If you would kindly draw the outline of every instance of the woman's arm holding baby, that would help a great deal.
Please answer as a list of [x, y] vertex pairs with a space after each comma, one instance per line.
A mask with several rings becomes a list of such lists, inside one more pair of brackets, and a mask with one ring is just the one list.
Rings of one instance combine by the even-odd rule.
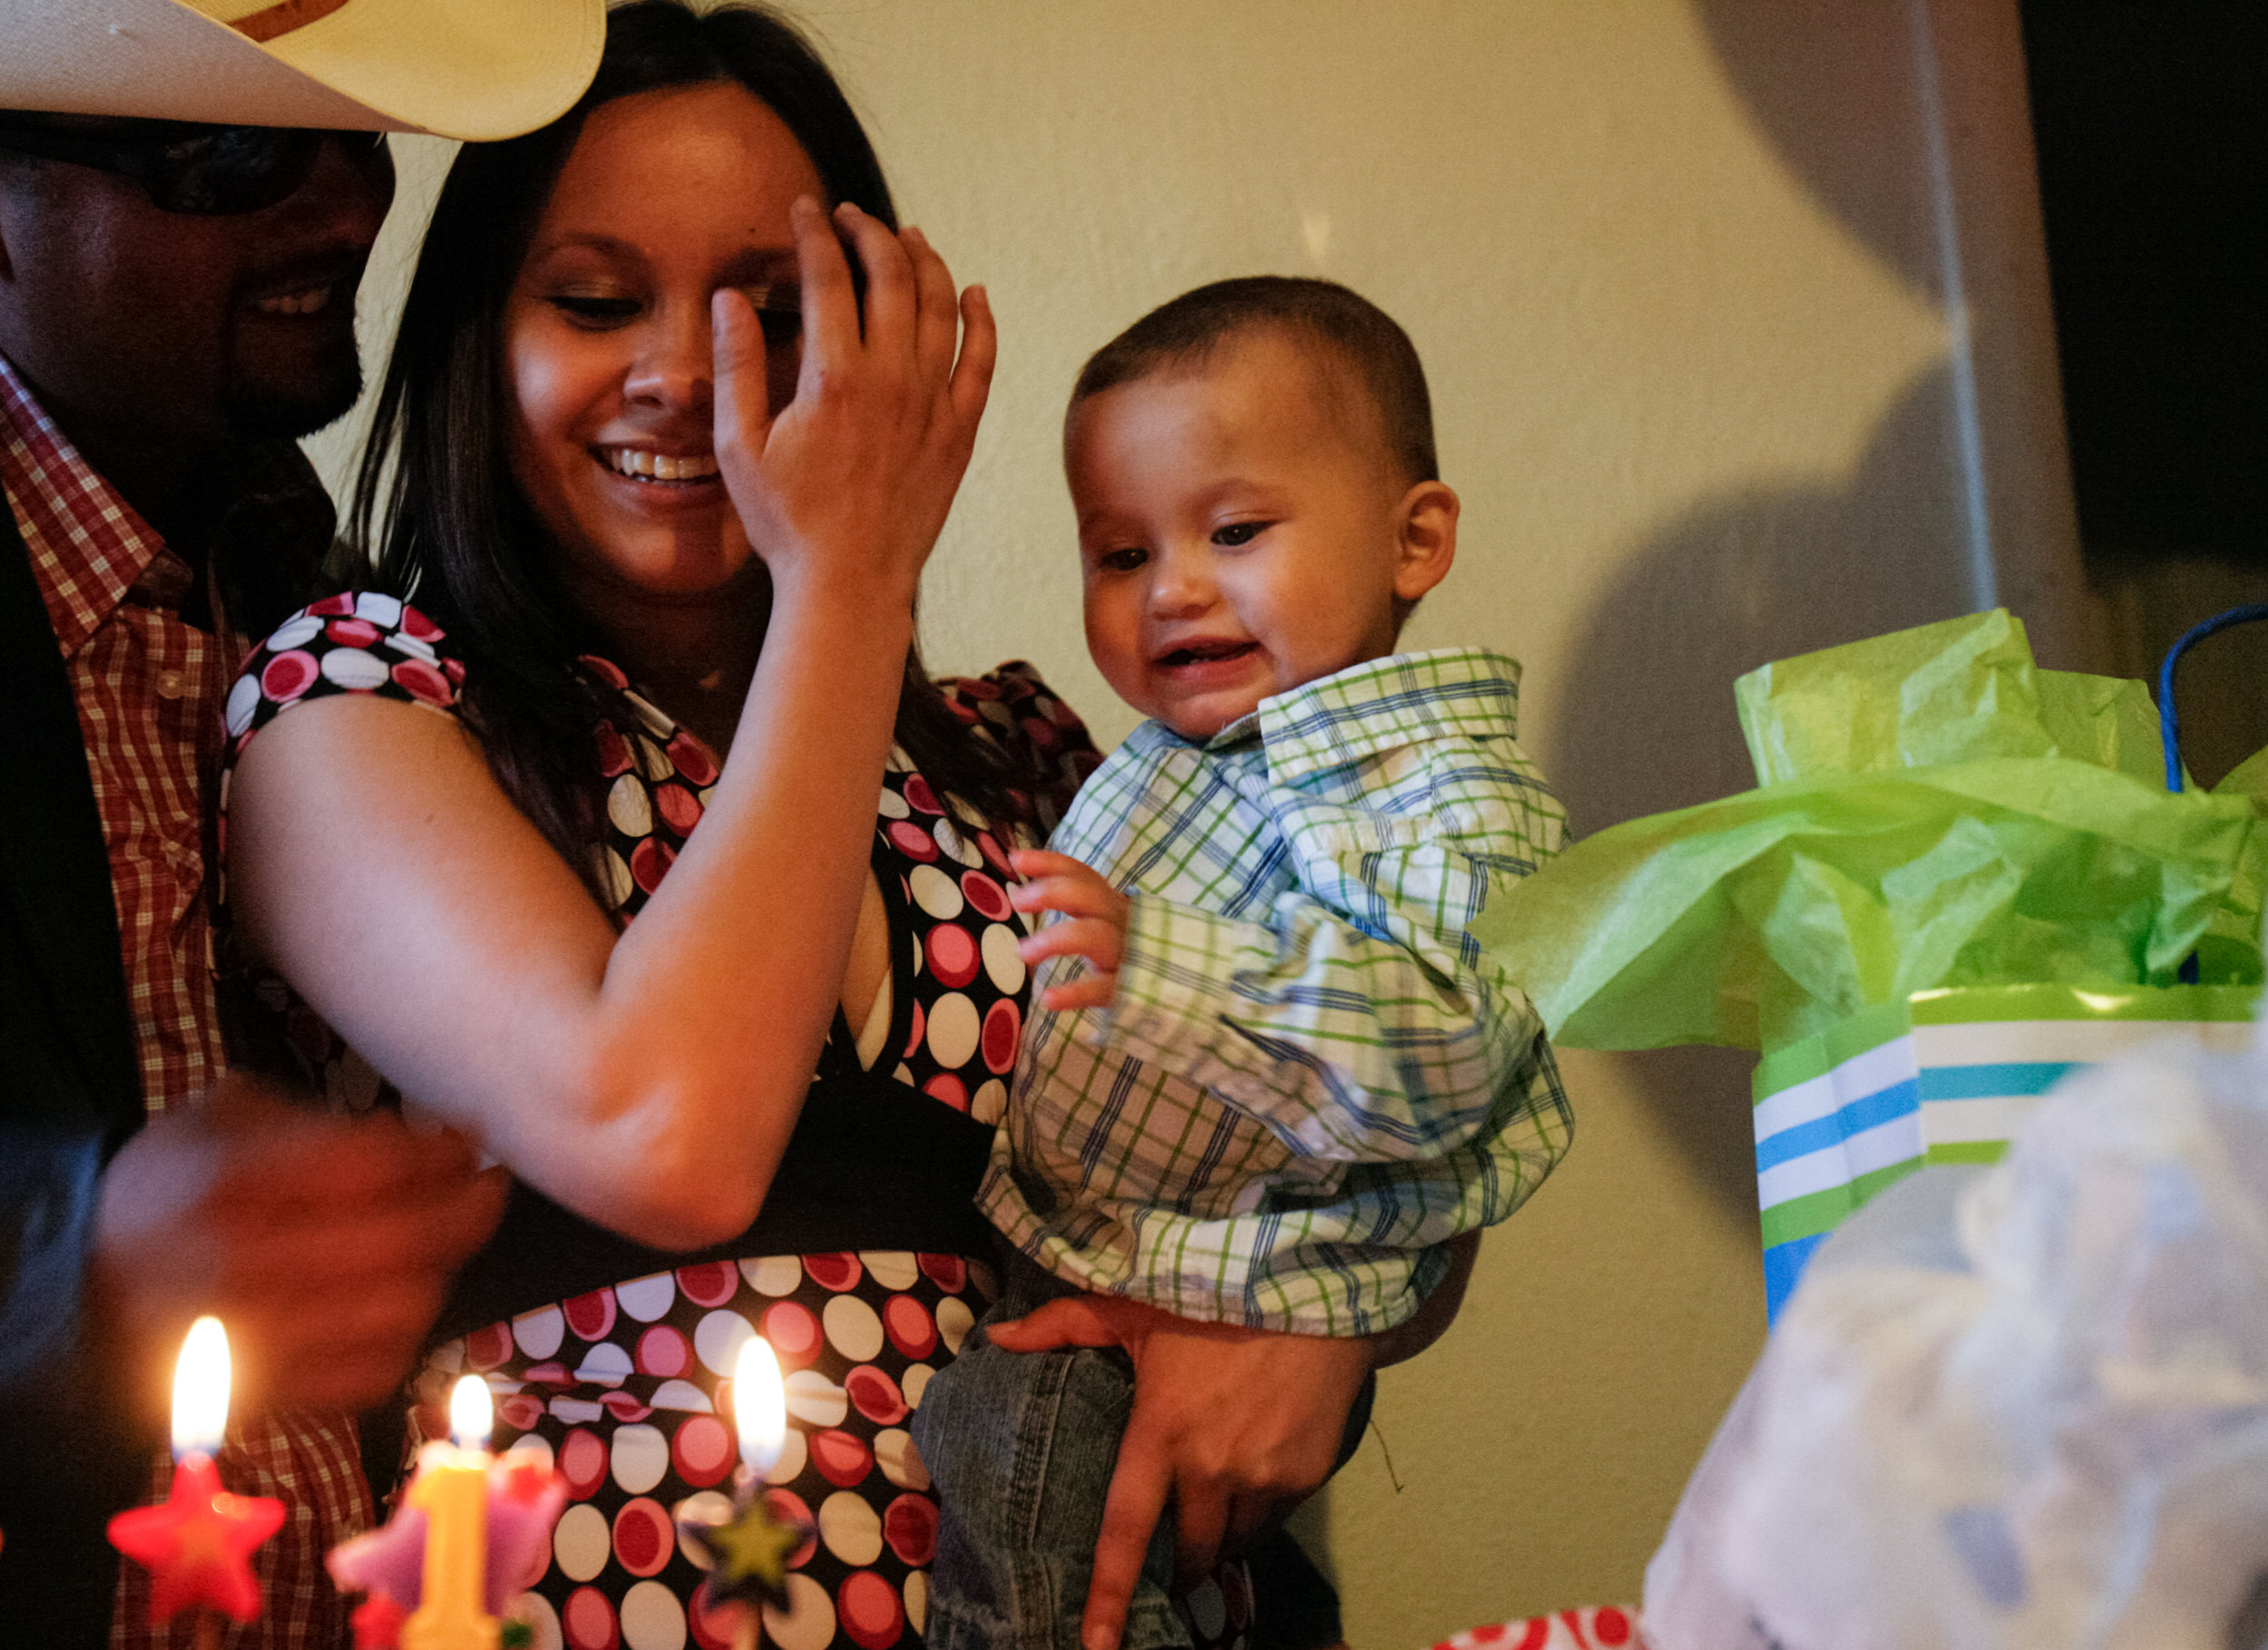
[[1276, 1522], [1326, 1480], [1335, 1468], [1345, 1422], [1366, 1378], [1376, 1370], [1414, 1356], [1440, 1337], [1459, 1309], [1480, 1244], [1474, 1234], [1448, 1243], [1449, 1273], [1411, 1319], [1375, 1336], [1341, 1338], [1292, 1335], [1182, 1319], [1125, 1298], [1089, 1294], [1051, 1302], [1017, 1322], [988, 1328], [987, 1334], [1004, 1350], [1025, 1353], [1073, 1345], [1122, 1347], [1135, 1363], [1135, 1399], [1109, 1491], [1082, 1626], [1082, 1644], [1093, 1650], [1116, 1645], [1151, 1535], [1169, 1499], [1177, 1510], [1177, 1564], [1186, 1585], [1210, 1573], [1220, 1557]]

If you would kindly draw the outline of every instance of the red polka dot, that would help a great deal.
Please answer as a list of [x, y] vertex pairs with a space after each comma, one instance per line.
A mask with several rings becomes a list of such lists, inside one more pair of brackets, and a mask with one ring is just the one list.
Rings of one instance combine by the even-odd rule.
[[911, 1294], [894, 1294], [885, 1305], [882, 1315], [887, 1338], [900, 1353], [910, 1360], [924, 1359], [934, 1350], [939, 1337], [929, 1310]]
[[767, 1505], [780, 1522], [802, 1528], [807, 1533], [804, 1542], [787, 1559], [787, 1568], [797, 1568], [807, 1563], [816, 1550], [817, 1540], [816, 1521], [807, 1504], [793, 1491], [777, 1487], [767, 1489], [764, 1492]]
[[968, 1090], [962, 1079], [952, 1073], [938, 1073], [923, 1085], [924, 1091], [933, 1098], [958, 1111], [966, 1113], [970, 1108]]
[[673, 1529], [668, 1516], [659, 1503], [648, 1496], [629, 1500], [616, 1514], [612, 1528], [613, 1557], [631, 1574], [643, 1578], [656, 1575], [666, 1567], [675, 1547]]
[[910, 1411], [896, 1382], [890, 1375], [869, 1364], [852, 1368], [843, 1382], [848, 1397], [860, 1414], [878, 1426], [893, 1426], [903, 1421]]
[[883, 1513], [883, 1535], [893, 1551], [904, 1563], [915, 1567], [928, 1565], [934, 1557], [939, 1515], [935, 1503], [924, 1496], [910, 1493], [898, 1496]]
[[754, 1606], [719, 1604], [712, 1598], [708, 1578], [694, 1590], [688, 1612], [689, 1625], [692, 1638], [699, 1650], [734, 1650], [738, 1630], [744, 1609]]
[[708, 1309], [721, 1306], [730, 1300], [738, 1286], [738, 1269], [730, 1261], [714, 1261], [678, 1269], [675, 1274], [679, 1292], [696, 1304]]
[[[967, 871], [961, 876], [960, 884], [963, 896], [972, 907], [990, 922], [1006, 922], [1012, 910], [1004, 889], [990, 876], [976, 871]], [[979, 840], [990, 843], [989, 835]]]
[[598, 1401], [615, 1424], [627, 1424], [644, 1421], [651, 1414], [652, 1411], [630, 1391], [616, 1389], [602, 1392]]
[[568, 1484], [570, 1495], [578, 1500], [589, 1498], [605, 1479], [609, 1455], [603, 1439], [585, 1428], [577, 1428], [569, 1433], [558, 1450], [557, 1467]]
[[619, 1650], [620, 1635], [613, 1606], [596, 1587], [583, 1586], [570, 1596], [561, 1615], [563, 1635], [568, 1650]]
[[573, 1378], [562, 1361], [552, 1360], [527, 1367], [522, 1378], [530, 1384], [565, 1385], [573, 1384]]
[[640, 888], [650, 894], [655, 891], [675, 857], [674, 851], [658, 839], [650, 836], [639, 841], [631, 856], [631, 868], [633, 879]]
[[857, 1570], [843, 1581], [837, 1598], [838, 1623], [846, 1635], [862, 1650], [885, 1650], [900, 1642], [905, 1626], [903, 1607], [895, 1588], [872, 1570]]
[[594, 738], [602, 776], [611, 778], [630, 770], [632, 762], [629, 744], [611, 723], [601, 720], [594, 729]]
[[676, 783], [666, 783], [655, 787], [655, 799], [663, 820], [670, 828], [681, 837], [689, 834], [702, 815], [701, 805], [690, 790]]
[[603, 1288], [568, 1300], [562, 1303], [562, 1313], [570, 1331], [582, 1340], [593, 1342], [605, 1338], [616, 1320], [617, 1303], [611, 1288]]
[[808, 1308], [794, 1301], [782, 1301], [767, 1309], [762, 1319], [760, 1333], [775, 1352], [787, 1372], [805, 1368], [818, 1353], [825, 1342], [819, 1318]]
[[1061, 732], [1051, 722], [1038, 717], [1028, 717], [1021, 719], [1020, 726], [1041, 751], [1051, 751], [1061, 743]]
[[462, 688], [464, 677], [464, 667], [462, 660], [454, 657], [447, 657], [441, 661], [444, 671], [454, 687]]
[[467, 1335], [465, 1342], [465, 1362], [472, 1370], [484, 1372], [501, 1366], [511, 1354], [513, 1346], [509, 1325], [499, 1322]]
[[888, 826], [887, 835], [893, 845], [904, 854], [919, 862], [929, 863], [938, 858], [939, 851], [934, 839], [920, 826], [906, 821], [895, 821]]
[[346, 648], [368, 649], [377, 641], [381, 632], [376, 624], [357, 618], [343, 618], [335, 620], [326, 627], [326, 636], [335, 643]]
[[683, 1376], [691, 1369], [693, 1359], [692, 1348], [686, 1336], [677, 1329], [665, 1324], [650, 1327], [639, 1339], [635, 1354], [636, 1371], [644, 1375], [667, 1378]]
[[401, 633], [418, 640], [430, 643], [441, 640], [445, 632], [426, 616], [414, 608], [405, 605], [402, 610], [399, 629]]
[[685, 1482], [696, 1488], [706, 1488], [723, 1479], [736, 1461], [735, 1440], [722, 1421], [713, 1414], [699, 1414], [689, 1417], [678, 1429], [672, 1440], [671, 1455], [677, 1473]]
[[298, 698], [317, 678], [318, 668], [313, 656], [301, 649], [273, 656], [262, 670], [260, 678], [261, 691], [269, 699], [280, 703], [287, 703]]
[[1629, 1620], [1624, 1612], [1613, 1606], [1604, 1606], [1596, 1611], [1592, 1620], [1592, 1634], [1600, 1645], [1611, 1647], [1628, 1644], [1632, 1636]]
[[308, 604], [305, 610], [310, 616], [324, 618], [353, 614], [357, 599], [352, 591], [337, 593]]
[[916, 1257], [920, 1269], [946, 1294], [958, 1294], [965, 1289], [967, 1283], [966, 1264], [959, 1256], [943, 1254], [919, 1253]]
[[981, 964], [977, 941], [963, 928], [952, 923], [941, 923], [930, 929], [925, 941], [926, 960], [933, 973], [947, 987], [957, 990], [973, 981]]
[[1012, 877], [1013, 874], [1008, 858], [996, 838], [989, 832], [982, 832], [977, 836], [977, 845], [984, 858], [1000, 875]]
[[446, 707], [453, 701], [454, 692], [447, 677], [435, 666], [418, 659], [406, 659], [395, 665], [391, 672], [392, 679], [419, 700], [433, 705]]
[[840, 1489], [849, 1489], [863, 1481], [873, 1468], [873, 1456], [865, 1442], [841, 1429], [828, 1429], [812, 1434], [807, 1441], [811, 1462], [826, 1480]]
[[904, 1058], [910, 1059], [922, 1046], [925, 1032], [925, 1014], [922, 1004], [917, 999], [913, 1005], [911, 1031], [907, 1044], [903, 1053]]
[[695, 787], [704, 787], [715, 782], [719, 771], [714, 759], [696, 737], [687, 730], [680, 730], [670, 739], [664, 748], [678, 771]]
[[985, 1016], [982, 1034], [982, 1050], [987, 1069], [997, 1074], [1006, 1074], [1013, 1066], [1017, 1056], [1021, 1030], [1021, 1011], [1014, 999], [1003, 998], [993, 1004]]
[[496, 1402], [496, 1414], [502, 1424], [522, 1433], [533, 1430], [543, 1413], [544, 1406], [541, 1400], [525, 1392], [505, 1395]]
[[956, 678], [953, 684], [953, 691], [960, 696], [979, 700], [996, 700], [1002, 698], [1002, 690], [996, 683], [979, 678]]
[[918, 774], [908, 774], [904, 786], [904, 799], [916, 811], [932, 815], [941, 815], [943, 811], [932, 788], [924, 778]]
[[619, 691], [628, 688], [628, 679], [619, 668], [600, 656], [586, 654], [579, 657], [579, 663], [594, 678], [605, 685]]
[[864, 1273], [856, 1255], [847, 1253], [807, 1255], [802, 1260], [807, 1274], [813, 1280], [830, 1291], [838, 1293], [855, 1287]]

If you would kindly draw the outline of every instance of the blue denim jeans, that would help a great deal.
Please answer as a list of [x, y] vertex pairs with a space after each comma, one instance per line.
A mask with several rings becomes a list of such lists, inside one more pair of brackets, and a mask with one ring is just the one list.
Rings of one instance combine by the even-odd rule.
[[[1023, 1315], [1051, 1299], [1076, 1292], [1016, 1255], [1007, 1264], [1002, 1296], [971, 1333], [959, 1355], [929, 1382], [911, 1424], [914, 1441], [939, 1494], [942, 1511], [924, 1640], [929, 1650], [1079, 1650], [1079, 1633], [1105, 1500], [1134, 1393], [1131, 1362], [1118, 1349], [1079, 1349], [1017, 1355], [990, 1345], [985, 1326]], [[1192, 1638], [1170, 1604], [1175, 1557], [1171, 1512], [1154, 1533], [1129, 1614], [1123, 1650], [1189, 1650]]]

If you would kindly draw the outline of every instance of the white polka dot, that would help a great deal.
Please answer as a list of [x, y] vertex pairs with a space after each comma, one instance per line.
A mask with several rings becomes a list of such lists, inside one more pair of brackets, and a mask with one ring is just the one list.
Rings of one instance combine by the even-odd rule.
[[676, 734], [677, 726], [674, 720], [650, 701], [634, 691], [625, 691], [623, 696], [646, 728], [659, 739], [665, 741]]
[[885, 1251], [882, 1252], [860, 1252], [860, 1259], [874, 1280], [884, 1287], [894, 1291], [901, 1291], [914, 1287], [919, 1277], [918, 1262], [914, 1253], [906, 1251]]
[[635, 882], [627, 864], [617, 851], [610, 846], [603, 849], [599, 861], [600, 879], [609, 896], [613, 906], [619, 908], [627, 902], [635, 889]]
[[724, 1376], [731, 1375], [741, 1344], [754, 1333], [747, 1320], [738, 1313], [720, 1309], [705, 1314], [695, 1329], [695, 1350], [702, 1363], [714, 1373]]
[[809, 1459], [805, 1432], [790, 1425], [783, 1434], [778, 1458], [765, 1476], [765, 1481], [773, 1484], [787, 1484], [802, 1475]]
[[614, 1342], [601, 1342], [591, 1345], [585, 1352], [575, 1373], [578, 1380], [618, 1386], [633, 1370], [632, 1359], [628, 1350]]
[[1015, 930], [1004, 923], [992, 923], [982, 936], [980, 951], [988, 977], [1002, 992], [1012, 995], [1022, 990], [1027, 971], [1017, 948], [1019, 936]]
[[650, 780], [657, 783], [676, 776], [678, 770], [661, 741], [674, 735], [670, 732], [663, 732], [656, 737], [640, 737], [638, 740], [639, 769]]
[[228, 733], [232, 738], [242, 734], [250, 725], [261, 697], [259, 680], [249, 675], [239, 679], [231, 688], [226, 705], [225, 721]]
[[398, 654], [406, 657], [418, 659], [429, 663], [438, 664], [438, 654], [430, 643], [402, 632], [397, 632], [386, 639], [387, 645]]
[[957, 916], [964, 906], [963, 897], [955, 881], [934, 865], [917, 865], [908, 874], [908, 887], [913, 899], [928, 914], [940, 920], [949, 920]]
[[516, 1440], [505, 1453], [505, 1459], [523, 1458], [546, 1469], [555, 1469], [555, 1456], [552, 1445], [539, 1434], [530, 1432]]
[[563, 1341], [564, 1324], [562, 1313], [556, 1305], [519, 1315], [511, 1322], [513, 1338], [521, 1352], [530, 1358], [540, 1361], [551, 1358], [558, 1352]]
[[383, 627], [393, 628], [401, 623], [403, 604], [398, 597], [375, 591], [368, 591], [358, 593], [355, 605], [355, 616]]
[[910, 1408], [918, 1409], [926, 1386], [936, 1372], [925, 1363], [909, 1364], [900, 1376], [901, 1391]]
[[548, 1406], [550, 1413], [562, 1423], [575, 1425], [598, 1421], [606, 1414], [603, 1406], [592, 1401], [561, 1396], [553, 1398]]
[[881, 1555], [884, 1535], [879, 1515], [866, 1499], [853, 1491], [837, 1491], [823, 1500], [816, 1515], [820, 1538], [831, 1554], [845, 1563], [857, 1567], [870, 1565]]
[[887, 1480], [899, 1489], [918, 1491], [929, 1489], [931, 1480], [910, 1434], [903, 1429], [890, 1428], [877, 1432], [873, 1442], [876, 1462]]
[[611, 1552], [611, 1532], [605, 1516], [588, 1501], [571, 1504], [553, 1531], [553, 1554], [561, 1572], [579, 1582], [592, 1580], [606, 1567]]
[[530, 1650], [563, 1650], [563, 1637], [558, 1618], [548, 1601], [535, 1593], [523, 1593], [511, 1601], [507, 1609], [509, 1618], [524, 1624], [530, 1632]]
[[426, 1368], [438, 1372], [445, 1377], [455, 1377], [463, 1371], [465, 1352], [464, 1342], [460, 1338], [440, 1345], [427, 1354]]
[[926, 1038], [931, 1054], [940, 1066], [950, 1072], [967, 1063], [977, 1051], [982, 1030], [981, 1019], [973, 1001], [962, 992], [943, 993], [932, 1005], [927, 1017]]
[[916, 1635], [925, 1631], [928, 1587], [926, 1571], [915, 1568], [908, 1573], [903, 1588], [904, 1606], [909, 1624]]
[[957, 1355], [961, 1350], [963, 1340], [974, 1323], [974, 1316], [967, 1303], [958, 1296], [947, 1296], [940, 1301], [935, 1310], [935, 1317], [941, 1336], [949, 1352]]
[[981, 1085], [971, 1098], [971, 1115], [979, 1124], [996, 1125], [1004, 1115], [1008, 1096], [1006, 1085], [1000, 1079], [992, 1079]]
[[645, 1423], [622, 1424], [614, 1430], [610, 1452], [612, 1474], [619, 1486], [630, 1495], [643, 1495], [660, 1483], [669, 1469], [670, 1457], [669, 1440], [658, 1428]]
[[266, 645], [275, 653], [298, 649], [321, 633], [324, 621], [316, 616], [302, 614], [290, 620], [273, 633]]
[[701, 1490], [678, 1501], [671, 1509], [672, 1527], [678, 1531], [679, 1549], [687, 1560], [704, 1571], [713, 1567], [712, 1556], [688, 1530], [687, 1526], [720, 1525], [731, 1518], [732, 1505], [728, 1497], [717, 1490]]
[[341, 648], [325, 655], [319, 668], [322, 675], [338, 687], [351, 690], [367, 690], [378, 687], [389, 678], [388, 666], [373, 653], [357, 649]]
[[948, 819], [940, 818], [933, 827], [933, 835], [942, 853], [948, 857], [969, 868], [982, 868], [984, 863], [981, 850], [957, 830]]
[[679, 1379], [670, 1379], [659, 1383], [649, 1401], [652, 1409], [695, 1413], [711, 1413], [714, 1406], [709, 1395], [692, 1383]]
[[684, 1608], [670, 1587], [657, 1580], [648, 1579], [633, 1584], [623, 1596], [620, 1611], [621, 1632], [627, 1650], [681, 1650], [687, 1640], [688, 1627]]
[[1227, 1620], [1226, 1600], [1217, 1582], [1208, 1577], [1184, 1595], [1184, 1601], [1193, 1618], [1199, 1637], [1207, 1640], [1217, 1637], [1224, 1629]]
[[635, 839], [651, 834], [653, 820], [648, 791], [636, 774], [626, 772], [617, 777], [609, 792], [607, 808], [610, 820], [623, 835]]
[[865, 1363], [878, 1355], [886, 1341], [881, 1319], [871, 1305], [851, 1294], [840, 1294], [829, 1300], [823, 1310], [822, 1320], [827, 1339], [836, 1351], [855, 1363]]
[[779, 1297], [793, 1294], [801, 1285], [803, 1272], [799, 1259], [792, 1255], [771, 1255], [741, 1260], [738, 1264], [742, 1275], [750, 1287], [767, 1296]]
[[834, 1641], [836, 1626], [833, 1604], [824, 1587], [805, 1574], [792, 1573], [787, 1579], [787, 1606], [785, 1610], [767, 1604], [763, 1613], [763, 1636], [765, 1644], [778, 1650], [823, 1650]]
[[881, 789], [877, 805], [877, 812], [881, 817], [891, 820], [904, 819], [911, 815], [911, 807], [898, 792], [886, 785]]
[[786, 1407], [789, 1414], [811, 1426], [825, 1428], [839, 1425], [847, 1414], [847, 1399], [844, 1390], [816, 1370], [803, 1370], [787, 1376], [785, 1381]]
[[675, 1281], [670, 1272], [661, 1272], [617, 1284], [615, 1292], [619, 1305], [625, 1313], [640, 1322], [654, 1323], [668, 1313], [676, 1298]]

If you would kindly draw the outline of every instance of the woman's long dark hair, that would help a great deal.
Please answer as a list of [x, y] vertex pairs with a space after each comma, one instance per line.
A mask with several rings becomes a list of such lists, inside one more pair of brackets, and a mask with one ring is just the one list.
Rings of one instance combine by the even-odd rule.
[[[604, 641], [569, 600], [557, 572], [558, 553], [519, 491], [507, 458], [502, 317], [534, 227], [590, 112], [623, 95], [719, 83], [739, 83], [778, 115], [811, 158], [832, 205], [847, 200], [894, 229], [895, 213], [878, 161], [855, 113], [823, 61], [792, 26], [766, 11], [737, 4], [698, 15], [675, 0], [643, 0], [611, 12], [605, 52], [591, 88], [560, 121], [518, 139], [463, 148], [439, 197], [408, 296], [355, 489], [349, 532], [373, 552], [378, 585], [415, 601], [453, 636], [466, 660], [465, 707], [501, 786], [597, 893], [592, 856], [603, 793], [593, 759], [593, 722], [606, 715], [627, 731], [636, 720], [618, 696], [574, 669], [578, 654], [604, 651]], [[896, 719], [895, 738], [934, 786], [977, 816], [1006, 824], [1023, 813], [1003, 766], [949, 705], [910, 650]]]

